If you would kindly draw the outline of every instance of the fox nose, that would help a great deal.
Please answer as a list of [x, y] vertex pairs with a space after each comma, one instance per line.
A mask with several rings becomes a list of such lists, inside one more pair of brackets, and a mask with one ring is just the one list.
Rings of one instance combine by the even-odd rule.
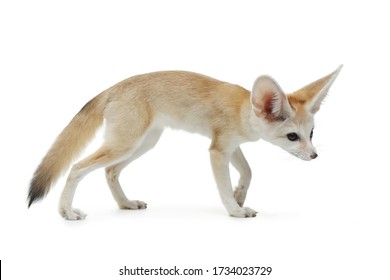
[[318, 157], [317, 153], [314, 153], [310, 155], [311, 159], [314, 159]]

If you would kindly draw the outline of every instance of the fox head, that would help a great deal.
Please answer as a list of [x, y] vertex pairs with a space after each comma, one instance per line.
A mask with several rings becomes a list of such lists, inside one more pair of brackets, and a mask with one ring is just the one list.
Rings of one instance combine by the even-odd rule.
[[315, 148], [312, 143], [314, 124], [314, 115], [319, 109], [330, 87], [342, 68], [342, 64], [337, 70], [326, 76], [306, 86], [291, 94], [285, 94], [277, 82], [269, 76], [261, 76], [255, 81], [251, 95], [252, 108], [257, 118], [260, 118], [265, 133], [261, 136], [265, 140], [282, 148], [300, 159], [308, 161], [314, 159], [318, 156]]

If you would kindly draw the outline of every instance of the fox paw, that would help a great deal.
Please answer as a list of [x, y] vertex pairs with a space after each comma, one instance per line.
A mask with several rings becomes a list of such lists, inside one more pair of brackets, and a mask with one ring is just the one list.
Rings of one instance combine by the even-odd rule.
[[147, 204], [145, 202], [136, 200], [128, 200], [123, 202], [119, 205], [120, 210], [121, 209], [136, 210], [141, 209], [145, 209], [147, 208]]
[[252, 209], [247, 207], [242, 207], [244, 208], [239, 208], [239, 210], [229, 214], [233, 217], [243, 218], [256, 217], [256, 216], [258, 212]]
[[59, 211], [61, 216], [65, 219], [68, 220], [83, 220], [85, 219], [87, 215], [80, 210], [78, 209], [72, 208], [68, 209], [62, 208]]

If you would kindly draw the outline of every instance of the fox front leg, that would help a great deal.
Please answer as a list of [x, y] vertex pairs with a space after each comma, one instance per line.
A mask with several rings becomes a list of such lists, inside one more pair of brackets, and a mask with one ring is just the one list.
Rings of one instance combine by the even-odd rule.
[[241, 208], [244, 204], [249, 186], [250, 184], [252, 175], [250, 167], [243, 154], [239, 146], [233, 153], [230, 160], [232, 164], [240, 174], [238, 185], [235, 189], [234, 193], [234, 197]]
[[210, 158], [213, 172], [217, 185], [221, 199], [230, 216], [243, 218], [250, 217], [256, 217], [257, 212], [247, 207], [242, 207], [239, 205], [234, 197], [232, 186], [231, 184], [229, 168], [230, 155], [226, 152], [210, 148]]

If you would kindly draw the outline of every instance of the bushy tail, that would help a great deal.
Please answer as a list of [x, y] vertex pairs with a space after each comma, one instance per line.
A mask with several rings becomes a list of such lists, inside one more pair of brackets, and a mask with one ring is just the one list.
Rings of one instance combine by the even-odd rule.
[[103, 114], [107, 101], [106, 95], [104, 92], [88, 102], [74, 117], [71, 121], [64, 129], [58, 137], [36, 170], [30, 184], [28, 195], [28, 207], [38, 200], [43, 199], [53, 185], [62, 174], [63, 172], [67, 170], [74, 159], [85, 147], [94, 135], [96, 131], [103, 123]]

